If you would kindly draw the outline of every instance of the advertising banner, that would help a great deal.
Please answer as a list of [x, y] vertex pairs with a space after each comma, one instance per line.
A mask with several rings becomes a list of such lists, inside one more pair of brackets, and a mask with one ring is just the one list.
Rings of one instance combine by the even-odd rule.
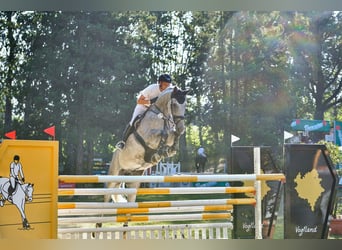
[[328, 155], [326, 155], [326, 146], [321, 144], [285, 144], [285, 174], [286, 178], [285, 191], [284, 224], [284, 239], [326, 239], [329, 231], [328, 222], [329, 215], [332, 215], [333, 203], [333, 197], [335, 196], [337, 184], [337, 177], [333, 169], [332, 163]]
[[58, 141], [20, 140], [3, 140], [0, 144], [0, 239], [12, 239], [16, 240], [25, 239], [57, 239], [57, 209], [58, 169]]
[[297, 119], [293, 119], [291, 123], [291, 128], [296, 131], [304, 131], [309, 132], [313, 131], [318, 132], [329, 132], [330, 130], [330, 123], [329, 121], [321, 120], [313, 120]]
[[[280, 200], [280, 192], [282, 185], [280, 181], [264, 181], [261, 188], [262, 204], [262, 217], [263, 227], [262, 238], [272, 238], [276, 221], [276, 216]], [[233, 210], [234, 224], [233, 238], [238, 239], [255, 239], [255, 210], [254, 206], [248, 205], [235, 205]], [[230, 174], [254, 174], [254, 147], [234, 146], [232, 148], [232, 160]], [[280, 173], [279, 169], [276, 166], [272, 156], [271, 147], [261, 147], [260, 153], [261, 163], [261, 169], [262, 173]], [[254, 186], [254, 181], [236, 181], [230, 183], [230, 186]], [[232, 198], [249, 198], [253, 197], [253, 194], [234, 194]]]
[[335, 144], [339, 146], [342, 146], [342, 122], [340, 121], [334, 121], [334, 134]]

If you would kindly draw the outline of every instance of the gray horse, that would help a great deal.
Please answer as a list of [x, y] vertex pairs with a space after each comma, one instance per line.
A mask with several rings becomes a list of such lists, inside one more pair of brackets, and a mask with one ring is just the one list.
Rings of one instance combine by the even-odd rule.
[[[16, 206], [20, 213], [22, 218], [22, 221], [23, 229], [30, 229], [30, 225], [26, 217], [25, 210], [25, 206], [26, 200], [30, 202], [32, 202], [33, 196], [34, 184], [29, 183], [25, 183], [27, 184], [17, 182], [16, 190], [14, 191], [12, 200], [10, 201], [9, 202]], [[10, 183], [9, 178], [1, 177], [0, 178], [0, 207], [4, 206], [5, 201], [8, 200], [8, 187], [9, 189]]]
[[[121, 150], [118, 149], [114, 151], [110, 167], [108, 173], [110, 175], [142, 175], [145, 170], [155, 165], [164, 158], [175, 156], [178, 146], [179, 138], [185, 131], [184, 117], [186, 106], [186, 96], [189, 90], [181, 90], [176, 87], [172, 87], [163, 91], [158, 98], [140, 118], [135, 124], [135, 130], [127, 139], [125, 147]], [[106, 203], [111, 199], [115, 202], [127, 201], [122, 195], [105, 196]], [[140, 183], [127, 183], [126, 186], [130, 188], [138, 188]], [[121, 183], [109, 183], [108, 188], [118, 188]], [[137, 195], [129, 195], [126, 199], [130, 202], [134, 202]]]
[[[134, 131], [127, 139], [124, 149], [116, 149], [113, 154], [111, 164], [107, 175], [142, 175], [145, 170], [155, 165], [164, 158], [176, 155], [180, 136], [185, 132], [184, 116], [186, 107], [186, 96], [189, 90], [182, 90], [176, 87], [172, 87], [165, 90], [160, 94], [155, 102], [148, 109], [134, 124]], [[106, 195], [104, 201], [108, 203], [111, 199], [114, 202], [133, 202], [137, 199], [135, 194], [131, 194], [126, 197], [119, 195]], [[138, 188], [141, 183], [108, 183], [107, 188], [118, 188], [123, 185], [128, 188]], [[101, 227], [103, 223], [97, 223], [95, 227]]]

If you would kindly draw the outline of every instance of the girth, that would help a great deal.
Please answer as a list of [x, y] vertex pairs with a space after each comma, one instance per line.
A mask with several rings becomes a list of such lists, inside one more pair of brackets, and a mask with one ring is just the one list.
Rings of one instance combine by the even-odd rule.
[[164, 121], [164, 128], [162, 131], [161, 135], [161, 139], [157, 148], [155, 149], [152, 148], [147, 145], [145, 141], [142, 137], [137, 131], [136, 128], [133, 133], [139, 143], [144, 147], [145, 151], [144, 158], [145, 162], [153, 163], [152, 162], [152, 156], [156, 153], [157, 153], [161, 154], [165, 145], [168, 135], [168, 134], [165, 129], [166, 125], [166, 121]]

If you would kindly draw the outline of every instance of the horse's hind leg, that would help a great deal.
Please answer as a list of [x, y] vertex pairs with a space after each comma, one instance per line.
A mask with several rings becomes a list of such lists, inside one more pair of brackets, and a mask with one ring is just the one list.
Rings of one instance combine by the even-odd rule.
[[[104, 203], [108, 203], [112, 200], [114, 203], [115, 201], [113, 196], [115, 195], [106, 194], [108, 195], [104, 195]], [[109, 183], [107, 186], [107, 188], [118, 188], [120, 185], [120, 183]], [[98, 228], [102, 228], [102, 222], [99, 222], [95, 224], [95, 227]], [[92, 236], [93, 237], [95, 237], [95, 233], [93, 231]]]
[[[119, 151], [114, 151], [112, 159], [111, 164], [108, 171], [108, 175], [113, 175], [117, 176], [119, 171], [119, 167], [118, 156]], [[108, 183], [107, 188], [112, 188], [121, 186], [120, 185], [120, 183]], [[104, 198], [104, 202], [107, 203], [111, 201], [111, 199], [113, 199], [112, 195], [105, 195]], [[98, 222], [100, 223], [96, 223], [96, 228], [100, 228], [102, 227], [102, 223]], [[96, 233], [92, 233], [93, 238], [95, 234]]]
[[[136, 200], [136, 194], [131, 194], [127, 195], [127, 202], [135, 202]], [[127, 188], [139, 188], [140, 184], [141, 183], [127, 183]], [[123, 239], [126, 239], [127, 235], [126, 237], [127, 232], [125, 230], [123, 233]], [[123, 227], [128, 227], [128, 221], [126, 222], [124, 222]], [[132, 214], [127, 214], [125, 215], [129, 218], [131, 215]]]

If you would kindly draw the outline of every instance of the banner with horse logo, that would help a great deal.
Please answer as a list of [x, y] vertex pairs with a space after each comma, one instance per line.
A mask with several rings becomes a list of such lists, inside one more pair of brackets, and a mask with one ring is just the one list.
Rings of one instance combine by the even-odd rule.
[[57, 192], [58, 162], [58, 141], [8, 140], [4, 140], [0, 145], [0, 239], [7, 239], [11, 238], [20, 239], [53, 239], [57, 237]]

